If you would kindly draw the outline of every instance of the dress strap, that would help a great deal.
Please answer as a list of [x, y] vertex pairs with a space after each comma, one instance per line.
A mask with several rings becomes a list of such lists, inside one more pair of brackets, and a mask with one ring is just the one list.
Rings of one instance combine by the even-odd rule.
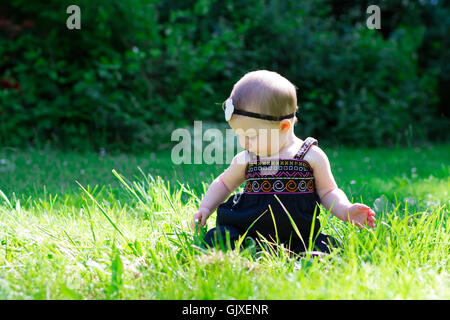
[[304, 141], [302, 145], [297, 153], [294, 158], [297, 159], [302, 160], [305, 155], [311, 147], [313, 145], [318, 145], [318, 141], [314, 138], [310, 137], [307, 137]]

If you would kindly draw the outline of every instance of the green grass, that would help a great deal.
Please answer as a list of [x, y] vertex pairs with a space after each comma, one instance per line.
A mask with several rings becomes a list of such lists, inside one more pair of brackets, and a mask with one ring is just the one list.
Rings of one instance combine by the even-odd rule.
[[[327, 256], [298, 259], [282, 250], [274, 254], [257, 253], [250, 248], [242, 251], [203, 251], [197, 248], [199, 240], [188, 228], [188, 223], [206, 187], [226, 166], [220, 165], [172, 165], [169, 152], [154, 154], [150, 152], [139, 155], [80, 153], [64, 153], [50, 149], [38, 150], [0, 149], [0, 201], [0, 299], [450, 299], [448, 265], [449, 239], [450, 145], [442, 144], [408, 148], [382, 149], [322, 149], [327, 153], [337, 183], [352, 201], [368, 204], [378, 213], [376, 229], [362, 230], [338, 220], [323, 209], [320, 218], [325, 232], [343, 240], [344, 246]], [[209, 228], [215, 225], [215, 213], [208, 221]]]

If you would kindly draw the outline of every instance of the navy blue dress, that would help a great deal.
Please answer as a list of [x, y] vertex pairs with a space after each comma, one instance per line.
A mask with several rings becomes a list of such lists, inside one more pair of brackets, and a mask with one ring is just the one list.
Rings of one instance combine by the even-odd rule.
[[[317, 140], [308, 136], [293, 159], [280, 159], [276, 161], [261, 161], [252, 154], [246, 169], [246, 181], [244, 191], [231, 196], [217, 208], [216, 227], [208, 231], [204, 238], [207, 245], [211, 247], [225, 242], [227, 232], [229, 233], [231, 248], [234, 248], [234, 243], [239, 237], [247, 232], [246, 236], [257, 238], [261, 235], [268, 240], [273, 242], [277, 239], [292, 251], [299, 253], [305, 251], [309, 246], [310, 233], [313, 229], [313, 249], [329, 253], [329, 245], [336, 245], [336, 239], [319, 232], [320, 224], [318, 217], [320, 212], [320, 198], [316, 192], [313, 171], [309, 163], [303, 158], [313, 144], [318, 145]], [[302, 238], [300, 238], [294, 228], [291, 219], [295, 224]], [[314, 219], [314, 210], [317, 214]], [[291, 220], [286, 212], [290, 214]]]

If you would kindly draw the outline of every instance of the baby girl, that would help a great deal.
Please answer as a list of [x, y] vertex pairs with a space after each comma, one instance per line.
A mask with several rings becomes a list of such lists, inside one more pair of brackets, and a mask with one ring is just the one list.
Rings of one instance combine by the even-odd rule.
[[[369, 207], [360, 203], [350, 203], [344, 192], [338, 187], [333, 176], [327, 156], [318, 145], [318, 141], [310, 136], [303, 140], [294, 135], [297, 106], [296, 88], [290, 81], [275, 72], [259, 70], [245, 74], [234, 86], [229, 98], [223, 104], [226, 120], [239, 138], [240, 145], [245, 149], [234, 157], [229, 167], [212, 182], [192, 220], [201, 226], [205, 226], [207, 218], [217, 209], [216, 227], [208, 231], [204, 240], [209, 247], [214, 246], [227, 240], [234, 249], [236, 239], [244, 235], [280, 243], [297, 253], [302, 252], [310, 248], [324, 252], [330, 252], [330, 247], [337, 245], [335, 239], [320, 232], [320, 223], [318, 218], [321, 204], [339, 219], [352, 223], [362, 228], [375, 226], [375, 212]], [[244, 191], [229, 197], [232, 192], [245, 182]]]

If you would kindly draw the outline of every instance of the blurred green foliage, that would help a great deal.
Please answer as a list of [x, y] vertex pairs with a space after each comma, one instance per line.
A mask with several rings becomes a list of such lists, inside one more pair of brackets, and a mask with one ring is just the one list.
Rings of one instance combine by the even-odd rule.
[[[192, 125], [194, 120], [225, 121], [219, 104], [228, 97], [234, 83], [245, 73], [257, 69], [267, 69], [279, 72], [298, 87], [299, 118], [295, 131], [303, 137], [310, 136], [346, 144], [372, 146], [410, 143], [419, 139], [447, 139], [449, 122], [445, 105], [448, 101], [448, 51], [449, 9], [440, 1], [380, 1], [382, 30], [368, 30], [365, 26], [367, 1], [348, 2], [333, 0], [304, 1], [232, 0], [169, 0], [163, 1], [117, 0], [50, 0], [45, 2], [32, 0], [13, 0], [0, 6], [0, 145], [18, 146], [49, 141], [63, 148], [79, 148], [89, 142], [90, 146], [133, 150], [162, 148], [170, 142], [170, 132], [177, 127]], [[68, 30], [66, 26], [66, 7], [76, 3], [81, 9], [81, 30]]]

